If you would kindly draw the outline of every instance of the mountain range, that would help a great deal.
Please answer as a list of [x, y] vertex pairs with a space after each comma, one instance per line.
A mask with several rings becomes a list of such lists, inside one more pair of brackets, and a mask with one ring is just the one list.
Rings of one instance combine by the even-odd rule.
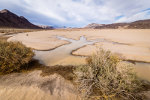
[[121, 28], [126, 29], [150, 29], [150, 19], [145, 19], [147, 20], [140, 20], [128, 23], [120, 23], [106, 24], [99, 24], [95, 23], [89, 24], [83, 28], [87, 28], [100, 29], [117, 29]]
[[[33, 29], [53, 29], [55, 28], [51, 26], [39, 25], [35, 25], [28, 21], [25, 17], [21, 16], [19, 16], [13, 13], [6, 9], [2, 10], [0, 12], [0, 28], [18, 28]], [[134, 22], [126, 23], [117, 23], [107, 24], [103, 24], [93, 23], [89, 24], [83, 28], [103, 29], [117, 29], [121, 28], [126, 29], [150, 29], [150, 19], [145, 19], [147, 20], [139, 20]]]

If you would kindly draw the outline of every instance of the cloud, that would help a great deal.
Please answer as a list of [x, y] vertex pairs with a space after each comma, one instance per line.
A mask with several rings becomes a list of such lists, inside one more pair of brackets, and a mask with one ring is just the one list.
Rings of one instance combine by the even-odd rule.
[[71, 26], [76, 27], [85, 25], [93, 22], [98, 23], [107, 23], [122, 22], [131, 21], [150, 18], [149, 11], [150, 4], [150, 0], [0, 0], [0, 9], [4, 9], [5, 8], [9, 9], [18, 14], [22, 14], [28, 18], [32, 23], [50, 24], [66, 26]]
[[116, 20], [116, 22], [130, 22], [134, 21], [139, 20], [150, 18], [150, 10], [148, 10], [146, 11], [140, 12], [130, 16], [126, 16], [119, 18], [121, 19]]

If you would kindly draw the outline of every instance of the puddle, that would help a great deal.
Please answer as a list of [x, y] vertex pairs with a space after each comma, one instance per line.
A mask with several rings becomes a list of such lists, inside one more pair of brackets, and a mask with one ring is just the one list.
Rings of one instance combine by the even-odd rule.
[[[57, 36], [55, 37], [61, 40], [69, 41], [70, 42], [74, 42], [78, 40], [75, 40], [67, 38], [61, 36]], [[83, 37], [80, 37], [80, 41], [81, 39], [84, 40], [82, 38], [86, 38], [82, 36]]]
[[136, 62], [135, 65], [135, 71], [136, 71], [138, 76], [143, 79], [148, 80], [150, 83], [150, 63], [142, 63]]
[[109, 40], [101, 38], [102, 39], [97, 39], [94, 41], [102, 42], [111, 43], [111, 44], [124, 45], [131, 45], [126, 43], [121, 43]]
[[35, 54], [34, 58], [39, 60], [40, 62], [41, 63], [48, 66], [55, 65], [61, 65], [59, 64], [64, 65], [68, 64], [73, 65], [77, 65], [83, 63], [85, 63], [85, 57], [79, 57], [71, 55], [71, 53], [72, 51], [77, 49], [81, 47], [86, 45], [93, 44], [98, 41], [87, 41], [86, 37], [82, 36], [81, 35], [80, 40], [75, 40], [67, 38], [60, 36], [56, 36], [57, 38], [61, 40], [65, 40], [71, 42], [70, 44], [67, 44], [57, 48], [53, 50], [47, 51], [36, 51], [35, 49], [34, 53], [35, 51]]
[[150, 82], [150, 63], [140, 62], [135, 62], [137, 61], [132, 62], [128, 61], [123, 61], [123, 63], [131, 64], [131, 66], [134, 66], [135, 70], [135, 72], [139, 78], [146, 80]]

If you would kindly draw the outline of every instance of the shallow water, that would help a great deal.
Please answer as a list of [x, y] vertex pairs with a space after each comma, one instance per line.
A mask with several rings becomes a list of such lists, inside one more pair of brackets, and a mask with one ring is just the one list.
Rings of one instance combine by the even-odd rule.
[[143, 79], [150, 81], [150, 63], [142, 63], [136, 62], [135, 65], [135, 71], [136, 71], [138, 76]]
[[64, 40], [70, 42], [70, 44], [67, 44], [54, 49], [55, 50], [42, 51], [36, 50], [34, 51], [36, 55], [35, 54], [34, 58], [39, 60], [40, 62], [40, 63], [44, 64], [48, 66], [55, 65], [70, 65], [68, 64], [72, 65], [85, 64], [85, 57], [74, 56], [72, 55], [71, 54], [72, 51], [84, 46], [87, 45], [93, 44], [97, 42], [107, 42], [115, 44], [117, 44], [117, 42], [115, 42], [103, 39], [104, 38], [94, 40], [88, 41], [85, 36], [81, 36], [79, 40], [69, 39], [71, 38], [66, 38], [62, 36], [54, 36], [57, 38], [61, 40]]
[[[116, 42], [109, 41], [104, 39], [98, 39], [90, 41], [87, 41], [86, 37], [82, 36], [81, 35], [80, 40], [75, 40], [67, 38], [60, 36], [56, 36], [57, 38], [61, 40], [65, 40], [70, 42], [70, 44], [64, 45], [53, 50], [45, 51], [36, 51], [36, 50], [34, 51], [36, 55], [35, 56], [34, 58], [37, 59], [43, 64], [47, 65], [48, 66], [61, 64], [59, 65], [78, 65], [87, 63], [85, 61], [85, 57], [77, 56], [70, 55], [72, 51], [77, 49], [81, 47], [89, 44], [93, 44], [97, 42], [110, 42], [114, 44], [116, 44]], [[148, 63], [143, 63], [135, 62], [134, 67], [135, 65], [135, 71], [136, 71], [138, 76], [149, 81], [150, 81], [150, 64]]]
[[58, 36], [56, 36], [57, 38], [61, 40], [65, 40], [70, 42], [70, 44], [64, 45], [53, 50], [45, 51], [36, 51], [35, 49], [34, 53], [35, 51], [35, 56], [34, 58], [39, 60], [40, 62], [40, 63], [44, 64], [48, 66], [62, 64], [60, 65], [70, 64], [77, 65], [83, 63], [85, 63], [85, 57], [80, 57], [71, 55], [71, 53], [72, 51], [77, 49], [86, 45], [93, 44], [98, 41], [87, 41], [85, 37], [83, 36], [80, 37], [80, 40], [76, 40], [70, 39], [64, 37]]

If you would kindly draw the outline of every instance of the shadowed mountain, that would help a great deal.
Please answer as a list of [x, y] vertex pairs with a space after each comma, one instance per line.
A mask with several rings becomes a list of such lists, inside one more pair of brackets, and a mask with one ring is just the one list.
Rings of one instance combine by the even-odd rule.
[[[129, 23], [120, 23], [106, 24], [94, 24], [94, 28], [95, 29], [116, 29], [120, 28], [127, 29], [150, 29], [150, 19], [146, 19], [148, 20], [141, 20]], [[83, 28], [93, 28], [93, 27], [88, 27], [93, 24], [90, 24], [85, 27]]]
[[29, 29], [27, 28], [32, 29], [41, 29], [41, 27], [39, 27], [31, 23], [25, 18], [22, 16], [18, 16], [15, 14], [6, 9], [2, 10], [0, 12], [0, 28], [25, 28]]

